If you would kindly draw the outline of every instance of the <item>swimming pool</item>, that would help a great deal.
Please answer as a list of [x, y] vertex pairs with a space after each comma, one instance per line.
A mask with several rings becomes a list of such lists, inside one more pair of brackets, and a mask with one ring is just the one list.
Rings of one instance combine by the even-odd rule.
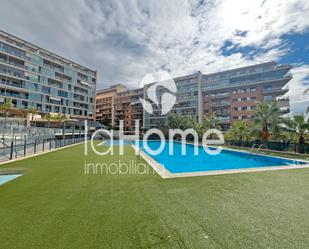
[[[220, 154], [214, 156], [212, 155], [208, 155], [204, 150], [202, 146], [198, 146], [198, 155], [194, 155], [194, 145], [190, 144], [186, 144], [186, 155], [181, 155], [181, 143], [169, 141], [171, 142], [167, 142], [161, 153], [157, 155], [153, 155], [147, 152], [141, 141], [137, 147], [143, 152], [144, 158], [149, 160], [153, 163], [156, 163], [161, 166], [171, 174], [179, 174], [201, 172], [226, 172], [238, 170], [261, 169], [279, 167], [283, 168], [294, 167], [294, 168], [303, 166], [309, 163], [305, 161], [286, 159], [285, 158], [254, 154], [226, 149], [223, 149]], [[159, 149], [160, 141], [148, 141], [148, 146], [153, 150]], [[169, 155], [169, 143], [173, 143], [174, 151], [173, 155]]]
[[[120, 145], [120, 141], [118, 140], [112, 140], [114, 141], [109, 140], [105, 140], [103, 141], [98, 145], [101, 146], [108, 146], [112, 145], [114, 146], [118, 146]], [[128, 141], [124, 140], [123, 143], [123, 145], [130, 145], [135, 142], [133, 141]]]
[[9, 175], [0, 175], [0, 185], [1, 185], [12, 180], [13, 180], [22, 175], [23, 174], [13, 174]]

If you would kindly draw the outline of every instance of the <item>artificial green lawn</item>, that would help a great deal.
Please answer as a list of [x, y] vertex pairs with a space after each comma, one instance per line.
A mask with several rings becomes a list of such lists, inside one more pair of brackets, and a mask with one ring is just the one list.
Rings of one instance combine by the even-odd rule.
[[16, 248], [39, 249], [58, 248], [205, 248], [281, 248], [309, 248], [309, 169], [284, 170], [254, 173], [247, 173], [162, 180], [157, 174], [141, 175], [84, 175], [84, 162], [104, 162], [142, 160], [134, 155], [132, 148], [126, 146], [125, 156], [83, 156], [83, 146], [79, 145], [70, 148], [1, 166], [0, 168], [27, 168], [27, 174], [0, 187], [0, 249]]

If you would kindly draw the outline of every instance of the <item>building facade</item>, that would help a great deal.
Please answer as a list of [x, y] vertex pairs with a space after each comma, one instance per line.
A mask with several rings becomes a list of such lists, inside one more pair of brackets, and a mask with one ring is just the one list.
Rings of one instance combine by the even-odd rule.
[[[203, 75], [199, 73], [174, 79], [177, 87], [176, 102], [172, 110], [166, 115], [161, 115], [162, 107], [152, 104], [154, 111], [153, 113], [144, 112], [144, 124], [145, 128], [162, 127], [167, 124], [167, 116], [170, 113], [176, 113], [182, 116], [192, 116], [201, 123], [203, 117], [208, 115], [213, 112], [217, 115], [224, 130], [228, 129], [236, 120], [251, 120], [258, 102], [277, 100], [282, 114], [289, 112], [289, 98], [282, 97], [289, 91], [284, 86], [293, 78], [289, 73], [291, 65], [278, 65], [274, 62], [260, 64], [211, 74]], [[163, 94], [168, 89], [162, 89], [158, 87], [157, 92], [159, 103]], [[145, 98], [148, 102], [152, 102], [147, 97], [147, 90], [152, 84], [145, 85]]]
[[[189, 116], [195, 118], [197, 122], [202, 122], [203, 118], [212, 113], [216, 113], [223, 130], [227, 130], [234, 122], [241, 120], [252, 120], [255, 108], [259, 102], [277, 100], [278, 105], [282, 114], [289, 112], [289, 98], [284, 96], [288, 91], [286, 84], [293, 78], [289, 73], [291, 65], [279, 65], [274, 62], [269, 62], [251, 66], [224, 71], [216, 73], [203, 75], [199, 72], [187, 76], [179, 77], [173, 79], [177, 89], [176, 93], [171, 93], [168, 89], [157, 82], [145, 85], [143, 89], [129, 90], [122, 85], [112, 86], [97, 93], [96, 102], [97, 109], [96, 114], [96, 120], [102, 123], [111, 125], [117, 129], [119, 126], [119, 120], [124, 120], [124, 129], [128, 131], [134, 130], [135, 120], [140, 120], [140, 126], [146, 129], [163, 127], [167, 125], [167, 116], [174, 113], [183, 116]], [[176, 97], [176, 102], [171, 110], [166, 114], [162, 115], [162, 111], [165, 105], [164, 101], [172, 101], [170, 98], [164, 99], [163, 95], [168, 92]], [[148, 95], [148, 90], [155, 85], [155, 89], [158, 105], [151, 101]], [[150, 113], [144, 110], [140, 102], [140, 98], [142, 98], [151, 105], [153, 111]]]
[[105, 125], [114, 126], [115, 126], [115, 101], [117, 94], [128, 91], [126, 87], [120, 84], [115, 85], [111, 86], [108, 88], [97, 91], [95, 99], [96, 105], [96, 107], [95, 120]]
[[123, 126], [125, 131], [129, 131], [134, 130], [135, 126], [135, 120], [139, 120], [139, 126], [142, 127], [143, 125], [143, 109], [139, 99], [143, 97], [143, 89], [139, 89], [129, 90], [123, 85], [119, 84], [120, 85], [114, 85], [102, 90], [98, 91], [96, 97], [96, 121], [100, 122], [100, 123], [114, 127], [115, 129], [119, 129], [121, 119], [123, 122]]
[[183, 116], [189, 116], [194, 117], [197, 121], [201, 121], [200, 118], [202, 114], [201, 97], [201, 81], [202, 75], [199, 71], [198, 73], [173, 79], [175, 83], [177, 88], [176, 97], [176, 102], [172, 110], [166, 115], [162, 115], [162, 107], [165, 103], [162, 100], [162, 96], [169, 90], [164, 87], [158, 86], [156, 90], [159, 104], [158, 106], [154, 103], [148, 98], [147, 91], [154, 83], [148, 84], [144, 86], [144, 99], [152, 105], [153, 113], [149, 113], [144, 110], [144, 127], [147, 129], [155, 127], [162, 127], [167, 124], [167, 115], [173, 113]]
[[219, 119], [223, 129], [228, 129], [228, 127], [236, 121], [241, 120], [252, 120], [257, 103], [263, 101], [270, 101], [277, 100], [282, 114], [290, 112], [289, 105], [289, 99], [282, 97], [289, 91], [285, 86], [293, 77], [288, 73], [291, 68], [291, 65], [278, 65], [274, 62], [270, 62], [257, 65], [235, 69], [207, 75], [203, 75], [201, 85], [202, 89], [203, 107], [203, 116], [207, 115], [212, 112], [215, 112]]
[[76, 119], [88, 119], [93, 120], [95, 108], [94, 101], [96, 90], [97, 76], [97, 72], [62, 57], [16, 37], [0, 30], [0, 102], [4, 102], [9, 97], [12, 101], [15, 108], [26, 109], [33, 108], [37, 109], [39, 113], [60, 113]]
[[139, 122], [139, 127], [142, 128], [143, 126], [143, 108], [140, 101], [140, 98], [143, 98], [144, 94], [144, 90], [142, 88], [140, 89], [131, 90], [130, 93], [130, 101], [129, 105], [126, 106], [124, 118], [124, 130], [129, 131], [133, 131], [135, 128], [135, 121], [138, 120]]

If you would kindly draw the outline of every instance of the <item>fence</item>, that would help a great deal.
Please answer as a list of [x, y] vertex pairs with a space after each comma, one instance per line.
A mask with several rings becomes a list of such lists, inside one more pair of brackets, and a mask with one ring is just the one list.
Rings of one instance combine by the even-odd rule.
[[11, 160], [46, 151], [51, 151], [57, 148], [60, 148], [66, 146], [82, 142], [86, 139], [83, 137], [72, 137], [71, 138], [59, 139], [55, 138], [41, 139], [25, 139], [21, 142], [22, 141], [17, 142], [13, 140], [8, 144], [1, 142], [3, 144], [0, 148], [0, 162]]
[[[294, 142], [286, 141], [268, 141], [267, 146], [269, 150], [284, 151], [289, 152], [300, 153], [304, 153], [309, 154], [309, 145], [308, 143], [300, 144]], [[251, 148], [254, 144], [260, 145], [262, 143], [259, 141], [243, 141], [240, 145], [238, 140], [225, 140], [226, 145], [239, 146]]]

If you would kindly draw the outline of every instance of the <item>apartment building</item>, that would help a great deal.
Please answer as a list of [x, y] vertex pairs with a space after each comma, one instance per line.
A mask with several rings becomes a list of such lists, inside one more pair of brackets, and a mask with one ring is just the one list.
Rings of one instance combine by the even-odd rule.
[[[177, 101], [170, 113], [176, 113], [180, 115], [186, 115], [194, 117], [200, 122], [207, 115], [212, 112], [215, 112], [219, 118], [222, 128], [226, 129], [237, 120], [247, 119], [249, 120], [253, 118], [254, 111], [259, 101], [267, 101], [278, 100], [281, 114], [289, 112], [289, 98], [282, 97], [289, 91], [285, 86], [293, 77], [289, 73], [291, 65], [278, 65], [274, 62], [269, 62], [256, 65], [210, 74], [202, 75], [199, 73], [174, 79], [177, 87]], [[161, 115], [161, 106], [157, 106], [153, 104], [154, 113], [150, 114], [144, 111], [144, 122], [145, 128], [159, 127], [165, 126], [167, 119], [167, 115]], [[159, 101], [163, 93], [168, 89], [161, 89], [158, 87], [157, 92]], [[153, 84], [145, 85], [145, 93], [149, 87]], [[146, 95], [145, 99], [149, 101]]]
[[[175, 113], [182, 116], [189, 116], [194, 117], [197, 121], [201, 121], [202, 114], [201, 95], [201, 83], [202, 73], [198, 72], [194, 74], [176, 78], [173, 79], [175, 83], [177, 88], [176, 97], [176, 102], [173, 108], [169, 113]], [[158, 85], [156, 90], [159, 104], [159, 107], [148, 98], [147, 91], [152, 85], [157, 83], [152, 83], [144, 86], [144, 95], [145, 100], [152, 104], [153, 113], [149, 113], [144, 110], [144, 120], [143, 122], [146, 129], [154, 127], [161, 127], [166, 125], [167, 119], [167, 115], [162, 115], [162, 106], [164, 106], [164, 101], [162, 101], [162, 97], [164, 93], [169, 92], [166, 88]]]
[[97, 72], [46, 50], [12, 35], [0, 30], [0, 103], [5, 101], [8, 98], [12, 99], [15, 108], [26, 109], [32, 107], [36, 109], [41, 113], [59, 113], [64, 114], [72, 118], [94, 120], [94, 101], [96, 90], [97, 76]]
[[95, 99], [96, 105], [96, 107], [95, 120], [105, 125], [108, 125], [115, 126], [115, 99], [118, 93], [119, 94], [127, 91], [127, 89], [124, 85], [118, 84], [116, 85], [111, 86], [108, 88], [97, 91]]
[[[96, 120], [106, 124], [110, 124], [115, 127], [119, 127], [119, 121], [124, 120], [124, 130], [134, 130], [134, 120], [140, 120], [140, 126], [147, 129], [155, 127], [164, 127], [167, 123], [167, 116], [172, 113], [184, 116], [189, 116], [194, 118], [200, 123], [206, 115], [215, 112], [218, 117], [221, 125], [224, 130], [228, 129], [235, 121], [242, 120], [252, 120], [258, 102], [277, 100], [282, 114], [289, 112], [289, 99], [283, 96], [289, 91], [286, 85], [293, 77], [289, 73], [291, 65], [279, 65], [274, 62], [268, 62], [260, 64], [224, 71], [216, 73], [203, 75], [199, 72], [190, 75], [179, 77], [173, 79], [177, 89], [176, 93], [171, 93], [167, 88], [156, 82], [145, 85], [143, 89], [129, 90], [123, 85], [112, 86], [97, 93], [96, 102], [97, 107], [96, 116]], [[166, 114], [162, 115], [162, 109], [165, 105], [162, 96], [167, 93], [176, 95], [176, 102], [171, 111]], [[153, 86], [157, 87], [155, 90], [159, 105], [156, 105], [148, 96], [148, 89]], [[139, 99], [144, 99], [151, 104], [153, 111], [150, 113], [143, 109]], [[169, 98], [165, 101], [172, 101]]]
[[252, 119], [257, 103], [263, 101], [270, 101], [277, 100], [281, 113], [287, 113], [290, 111], [288, 98], [281, 97], [288, 93], [288, 88], [284, 87], [292, 78], [291, 74], [288, 73], [291, 68], [291, 65], [278, 65], [274, 62], [265, 63], [226, 71], [202, 76], [202, 81], [203, 105], [203, 115], [206, 115], [211, 112], [215, 112], [219, 118], [223, 128], [227, 129], [232, 123], [238, 120]]
[[140, 89], [130, 90], [130, 102], [128, 106], [127, 104], [124, 114], [124, 130], [129, 131], [131, 131], [135, 129], [135, 121], [138, 120], [139, 122], [139, 127], [142, 128], [143, 126], [143, 108], [140, 101], [140, 98], [143, 98], [144, 94], [144, 90], [145, 89], [141, 88]]
[[143, 109], [139, 99], [143, 96], [143, 89], [128, 90], [124, 85], [118, 84], [119, 85], [114, 85], [102, 90], [98, 91], [96, 97], [96, 121], [100, 122], [103, 124], [110, 125], [117, 129], [118, 129], [120, 124], [121, 119], [124, 123], [124, 130], [129, 131], [134, 130], [135, 126], [135, 120], [139, 120], [140, 127], [144, 126], [143, 125]]

